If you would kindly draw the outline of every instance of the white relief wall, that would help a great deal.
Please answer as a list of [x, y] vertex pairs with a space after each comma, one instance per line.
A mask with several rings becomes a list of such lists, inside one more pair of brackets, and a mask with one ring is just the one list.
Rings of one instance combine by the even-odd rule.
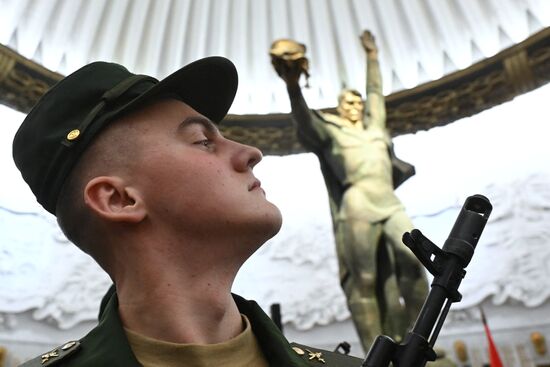
[[[507, 104], [448, 126], [395, 139], [397, 155], [416, 165], [417, 174], [397, 190], [417, 228], [441, 247], [446, 238], [466, 197], [478, 192], [491, 198], [494, 210], [460, 289], [464, 296], [462, 303], [454, 305], [442, 338], [469, 330], [460, 319], [461, 312], [475, 312], [475, 306], [485, 301], [495, 313], [512, 305], [519, 308], [509, 314], [529, 318], [529, 310], [545, 309], [550, 298], [550, 194], [550, 168], [547, 163], [550, 147], [545, 141], [550, 134], [547, 118], [539, 109], [550, 94], [548, 86]], [[11, 160], [11, 140], [23, 116], [0, 108], [4, 120], [0, 126], [0, 159], [3, 189], [0, 193], [0, 344], [21, 346], [33, 340], [40, 345], [63, 343], [65, 339], [79, 336], [93, 325], [101, 298], [111, 282], [92, 260], [66, 241], [57, 227], [54, 218], [40, 208], [22, 181]], [[235, 283], [234, 291], [248, 298], [256, 299], [266, 311], [272, 303], [281, 303], [283, 319], [292, 335], [305, 335], [313, 340], [325, 330], [346, 325], [342, 332], [348, 338], [354, 338], [344, 297], [339, 287], [331, 224], [326, 193], [316, 158], [310, 154], [284, 157], [266, 157], [256, 170], [269, 198], [281, 208], [285, 219], [281, 232], [257, 252], [244, 266]], [[335, 335], [325, 343], [334, 345], [346, 338]], [[539, 319], [540, 323], [550, 325], [550, 319]], [[506, 318], [499, 325], [506, 327]]]
[[53, 320], [60, 329], [68, 329], [83, 321], [95, 319], [97, 315], [98, 298], [111, 283], [105, 273], [88, 257], [65, 239], [58, 228], [53, 217], [40, 214], [22, 214], [0, 210], [0, 223], [10, 223], [10, 229], [3, 232], [2, 240], [3, 250], [0, 255], [2, 282], [0, 286], [0, 308], [2, 312], [15, 313], [33, 310], [33, 317], [37, 320]]

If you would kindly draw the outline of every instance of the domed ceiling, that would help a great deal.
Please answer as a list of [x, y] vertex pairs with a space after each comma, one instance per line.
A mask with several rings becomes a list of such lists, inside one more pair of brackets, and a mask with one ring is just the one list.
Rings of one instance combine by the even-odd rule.
[[[290, 128], [290, 120], [286, 114], [290, 109], [286, 89], [271, 67], [268, 51], [274, 39], [291, 38], [305, 44], [310, 62], [310, 87], [303, 91], [311, 108], [329, 108], [335, 106], [338, 93], [343, 86], [363, 90], [365, 81], [365, 57], [358, 37], [365, 28], [375, 33], [380, 51], [381, 66], [388, 106], [388, 125], [397, 134], [443, 124], [512, 98], [519, 93], [548, 81], [550, 53], [550, 1], [542, 0], [92, 0], [0, 0], [0, 44], [54, 72], [65, 75], [94, 60], [104, 60], [122, 63], [132, 71], [162, 78], [189, 62], [210, 55], [224, 55], [236, 63], [240, 76], [240, 88], [229, 114], [244, 115], [272, 114], [266, 123], [275, 129], [268, 134], [269, 141], [281, 127]], [[498, 66], [492, 69], [484, 67], [504, 50], [523, 43], [545, 30], [546, 35], [520, 49], [525, 55], [497, 59]], [[478, 67], [467, 75], [468, 85], [462, 85], [456, 80], [446, 83], [444, 88], [430, 82], [471, 69], [473, 64]], [[415, 101], [412, 105], [395, 102], [402, 96], [420, 96], [419, 90], [430, 95], [427, 101]], [[300, 149], [295, 145], [281, 148], [285, 152]], [[3, 75], [2, 61], [0, 56], [0, 95]], [[262, 148], [276, 152], [278, 148], [268, 144]], [[426, 92], [426, 83], [436, 88]], [[420, 116], [427, 111], [434, 116]], [[481, 83], [474, 79], [483, 76]]]
[[364, 90], [365, 60], [358, 38], [363, 29], [370, 29], [376, 35], [380, 50], [385, 94], [442, 77], [445, 74], [471, 65], [525, 39], [531, 34], [550, 24], [550, 2], [541, 0], [235, 0], [2, 0], [0, 19], [0, 42], [53, 71], [66, 74], [93, 60], [108, 60], [118, 62], [139, 73], [148, 73], [161, 78], [194, 59], [210, 55], [223, 55], [234, 61], [240, 73], [240, 91], [231, 112], [237, 114], [288, 112], [289, 106], [286, 91], [272, 69], [268, 55], [269, 46], [276, 38], [293, 38], [307, 45], [311, 68], [309, 98], [311, 107], [317, 108], [334, 106], [337, 94], [343, 85]]

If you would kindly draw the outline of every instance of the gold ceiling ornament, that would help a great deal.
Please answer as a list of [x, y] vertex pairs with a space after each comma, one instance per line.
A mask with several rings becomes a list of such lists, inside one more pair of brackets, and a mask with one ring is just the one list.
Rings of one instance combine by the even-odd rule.
[[541, 356], [546, 354], [547, 352], [547, 348], [546, 343], [545, 336], [539, 332], [532, 332], [530, 336], [531, 341], [537, 354], [541, 355]]
[[0, 347], [0, 366], [4, 366], [6, 365], [7, 353], [7, 349], [5, 347], [1, 346]]
[[49, 88], [64, 76], [53, 72], [32, 61], [25, 58], [7, 47], [0, 45], [0, 103], [4, 104], [12, 108], [21, 112], [29, 112], [32, 107], [38, 100]]
[[465, 363], [468, 359], [468, 353], [466, 344], [461, 340], [456, 340], [453, 344], [454, 351], [456, 356], [459, 361]]

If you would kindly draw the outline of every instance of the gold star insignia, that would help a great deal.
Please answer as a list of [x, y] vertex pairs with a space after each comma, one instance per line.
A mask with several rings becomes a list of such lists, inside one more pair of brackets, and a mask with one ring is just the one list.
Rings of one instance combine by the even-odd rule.
[[41, 356], [41, 363], [43, 364], [49, 361], [51, 359], [49, 358], [54, 358], [59, 356], [58, 351], [57, 349], [54, 350], [45, 354]]
[[308, 349], [305, 350], [309, 353], [308, 354], [309, 360], [316, 360], [324, 364], [326, 363], [324, 359], [322, 357], [322, 353], [320, 352], [313, 352]]

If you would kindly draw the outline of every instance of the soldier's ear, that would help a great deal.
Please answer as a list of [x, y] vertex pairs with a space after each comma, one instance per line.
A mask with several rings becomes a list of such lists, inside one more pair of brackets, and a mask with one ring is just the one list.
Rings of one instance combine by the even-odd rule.
[[86, 205], [98, 216], [105, 220], [113, 222], [120, 222], [137, 223], [142, 221], [146, 216], [146, 209], [139, 191], [132, 187], [127, 185], [122, 178], [114, 176], [99, 176], [90, 180], [87, 184], [84, 190], [84, 200]]

